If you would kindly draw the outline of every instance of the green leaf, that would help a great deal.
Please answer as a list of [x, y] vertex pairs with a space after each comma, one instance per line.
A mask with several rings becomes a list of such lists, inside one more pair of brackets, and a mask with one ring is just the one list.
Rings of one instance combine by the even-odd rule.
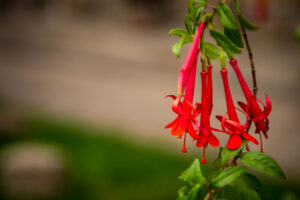
[[259, 152], [255, 152], [251, 151], [253, 152], [247, 152], [242, 154], [240, 158], [241, 161], [248, 166], [263, 173], [276, 177], [281, 178], [285, 178], [285, 176], [282, 170], [275, 160], [269, 156], [263, 153]]
[[264, 200], [268, 199], [266, 192], [264, 191], [264, 187], [262, 183], [260, 182], [258, 178], [251, 174], [247, 173], [245, 173], [242, 177], [244, 181], [248, 184], [249, 187], [253, 189], [259, 194], [260, 198]]
[[235, 150], [230, 150], [226, 148], [227, 147], [222, 148], [221, 153], [221, 157], [222, 163], [223, 165], [227, 164], [228, 161], [238, 155], [242, 150], [248, 142], [244, 140], [243, 141], [242, 145], [237, 149]]
[[183, 29], [176, 28], [171, 30], [170, 29], [169, 34], [174, 35], [181, 37], [186, 34], [187, 34], [187, 31]]
[[300, 41], [300, 25], [298, 25], [295, 31], [295, 35], [297, 40], [298, 40], [299, 43]]
[[237, 13], [240, 13], [240, 9], [239, 0], [234, 0], [235, 10], [236, 8]]
[[185, 195], [185, 191], [189, 188], [186, 186], [184, 186], [179, 189], [177, 195], [178, 193], [177, 198], [176, 200], [187, 200]]
[[179, 179], [181, 179], [188, 183], [190, 185], [201, 184], [206, 182], [206, 180], [204, 176], [203, 176], [200, 168], [200, 164], [198, 159], [195, 159], [191, 166], [182, 173], [179, 177]]
[[215, 188], [223, 187], [227, 185], [232, 183], [234, 181], [244, 173], [245, 169], [243, 166], [238, 166], [236, 167], [231, 167], [227, 168], [220, 173], [217, 177], [212, 180], [212, 186]]
[[181, 41], [177, 43], [175, 43], [172, 47], [172, 51], [178, 58], [180, 56], [180, 52], [181, 48], [182, 44], [181, 46]]
[[221, 24], [222, 24], [226, 27], [230, 29], [238, 29], [238, 25], [237, 24], [234, 16], [230, 8], [226, 3], [220, 2], [219, 3], [216, 9], [217, 9], [217, 13], [219, 17]]
[[240, 30], [238, 29], [230, 29], [226, 27], [225, 26], [224, 33], [233, 43], [235, 43], [238, 47], [243, 48], [244, 46], [242, 36], [241, 37]]
[[242, 26], [246, 29], [251, 30], [256, 30], [260, 28], [258, 26], [253, 24], [250, 22], [244, 17], [239, 13], [240, 14], [237, 14], [239, 20], [241, 25]]
[[196, 6], [195, 7], [193, 11], [194, 16], [197, 22], [198, 22], [201, 14], [205, 8], [205, 6], [198, 5]]
[[188, 33], [192, 33], [192, 27], [189, 17], [190, 19], [190, 15], [186, 15], [185, 20], [185, 25]]
[[181, 47], [184, 45], [193, 41], [193, 37], [187, 34], [186, 34], [184, 35], [183, 35], [180, 42], [176, 43], [172, 46], [172, 51], [178, 58], [180, 55]]
[[195, 200], [196, 197], [199, 189], [200, 189], [201, 185], [199, 184], [197, 184], [191, 188], [187, 193], [186, 198], [188, 200]]
[[[217, 46], [213, 44], [208, 42], [204, 42], [205, 54], [209, 59], [214, 60], [220, 60], [221, 50]], [[225, 58], [225, 59], [229, 59], [227, 55], [228, 54], [223, 54]]]
[[210, 30], [210, 33], [212, 37], [214, 37], [218, 45], [222, 47], [228, 54], [240, 53], [242, 51], [226, 36], [222, 33], [218, 31], [214, 30]]
[[195, 5], [195, 1], [193, 0], [189, 0], [188, 3], [188, 8], [190, 12], [194, 7]]
[[257, 192], [248, 185], [247, 182], [240, 178], [239, 178], [234, 181], [234, 182], [230, 184], [231, 188], [232, 186], [236, 192], [240, 194], [243, 200], [261, 200], [261, 199]]
[[207, 0], [196, 0], [194, 1], [198, 3], [202, 6], [206, 6], [207, 2]]

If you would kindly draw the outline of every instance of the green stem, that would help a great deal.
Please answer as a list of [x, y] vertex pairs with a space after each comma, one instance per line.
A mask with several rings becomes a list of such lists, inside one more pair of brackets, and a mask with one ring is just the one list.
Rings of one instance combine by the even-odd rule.
[[205, 196], [204, 200], [211, 200], [212, 198], [212, 196], [214, 192], [214, 190], [210, 190], [208, 194]]

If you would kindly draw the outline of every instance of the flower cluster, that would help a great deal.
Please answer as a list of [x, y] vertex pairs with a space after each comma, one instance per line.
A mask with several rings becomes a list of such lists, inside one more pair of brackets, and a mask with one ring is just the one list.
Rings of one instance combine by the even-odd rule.
[[[184, 137], [182, 152], [186, 154], [186, 141], [187, 133], [196, 143], [196, 147], [200, 148], [203, 147], [203, 152], [202, 163], [206, 163], [205, 156], [205, 150], [209, 145], [215, 147], [220, 145], [219, 141], [214, 134], [217, 132], [228, 134], [229, 138], [226, 147], [231, 150], [239, 148], [242, 144], [242, 139], [258, 145], [257, 139], [248, 133], [249, 126], [251, 121], [256, 125], [256, 132], [260, 137], [261, 151], [263, 151], [261, 133], [267, 138], [267, 132], [269, 128], [269, 122], [268, 117], [271, 111], [271, 101], [267, 95], [265, 104], [259, 99], [257, 99], [249, 88], [239, 68], [237, 60], [233, 58], [229, 61], [235, 73], [245, 97], [245, 103], [238, 102], [241, 109], [235, 107], [229, 85], [228, 76], [228, 72], [225, 66], [222, 66], [221, 73], [225, 94], [227, 112], [223, 115], [217, 115], [216, 117], [220, 122], [221, 129], [217, 129], [211, 126], [210, 121], [213, 105], [212, 65], [208, 64], [204, 66], [206, 62], [202, 62], [202, 71], [200, 72], [201, 82], [201, 103], [194, 103], [194, 92], [197, 67], [197, 62], [199, 58], [199, 48], [203, 32], [206, 26], [206, 22], [200, 22], [187, 55], [180, 70], [178, 80], [178, 95], [167, 95], [173, 99], [172, 110], [178, 116], [164, 128], [171, 128], [171, 134], [180, 138]], [[246, 121], [244, 124], [240, 122], [237, 111], [241, 112], [245, 117]], [[199, 115], [201, 120], [196, 120]]]

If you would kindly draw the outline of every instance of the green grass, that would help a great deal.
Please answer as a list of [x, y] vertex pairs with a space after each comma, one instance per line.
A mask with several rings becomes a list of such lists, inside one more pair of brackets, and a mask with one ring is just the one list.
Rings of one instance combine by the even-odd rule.
[[[176, 156], [151, 147], [143, 147], [129, 142], [117, 136], [125, 134], [120, 131], [108, 129], [95, 129], [60, 121], [40, 118], [36, 118], [27, 121], [22, 127], [22, 132], [27, 133], [21, 137], [9, 138], [6, 140], [2, 140], [0, 144], [2, 148], [16, 142], [25, 141], [36, 141], [53, 145], [60, 149], [66, 159], [68, 170], [69, 183], [66, 191], [61, 199], [84, 200], [96, 200], [100, 199], [109, 200], [172, 200], [176, 199], [176, 192], [184, 183], [177, 178], [181, 172], [191, 164], [193, 158], [180, 155]], [[268, 192], [270, 199], [280, 199], [283, 194], [287, 191], [291, 191], [299, 195], [299, 187], [296, 185], [291, 185], [284, 182], [279, 182], [273, 180], [265, 182], [265, 186]]]

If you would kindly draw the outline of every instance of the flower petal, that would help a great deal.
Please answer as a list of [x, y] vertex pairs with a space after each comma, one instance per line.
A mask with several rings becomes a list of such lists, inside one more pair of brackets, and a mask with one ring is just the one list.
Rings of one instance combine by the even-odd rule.
[[173, 112], [177, 113], [178, 115], [181, 110], [181, 107], [182, 105], [180, 101], [181, 97], [177, 97], [172, 104], [172, 108]]
[[190, 122], [188, 122], [187, 126], [187, 130], [190, 136], [195, 140], [197, 140], [198, 136], [197, 133], [196, 133], [192, 123]]
[[181, 117], [179, 116], [174, 119], [176, 120], [174, 120], [165, 126], [165, 130], [166, 129], [173, 127], [179, 119]]
[[176, 135], [177, 130], [179, 127], [181, 118], [179, 118], [175, 123], [172, 128], [171, 130], [171, 134], [174, 135]]
[[254, 138], [254, 137], [249, 134], [245, 132], [243, 134], [242, 132], [242, 137], [247, 140], [252, 142], [257, 145], [260, 143]]
[[176, 100], [177, 97], [174, 95], [166, 95], [165, 98], [169, 97], [173, 99], [174, 100]]
[[242, 108], [241, 109], [247, 113], [248, 113], [248, 109], [246, 104], [240, 101], [238, 101], [238, 105]]
[[200, 115], [202, 108], [201, 103], [196, 103], [196, 109], [194, 113], [195, 118], [196, 117]]
[[219, 146], [219, 142], [215, 135], [214, 135], [211, 133], [210, 133], [208, 138], [208, 142], [210, 145], [215, 147]]
[[226, 120], [226, 124], [227, 123], [239, 130], [240, 132], [244, 132], [244, 126], [237, 122], [232, 120]]
[[169, 97], [173, 99], [174, 100], [172, 104], [172, 109], [174, 113], [179, 114], [180, 111], [182, 106], [182, 103], [180, 102], [181, 96], [177, 97], [174, 95], [167, 95], [164, 97]]
[[201, 147], [205, 145], [206, 143], [207, 145], [207, 141], [208, 137], [206, 134], [202, 134], [204, 133], [200, 131], [200, 133], [199, 133], [197, 142], [196, 147], [200, 148]]
[[181, 118], [178, 124], [178, 129], [177, 127], [176, 131], [172, 132], [171, 130], [171, 133], [172, 135], [180, 137], [186, 132], [187, 126], [187, 120], [185, 118]]
[[271, 101], [268, 95], [266, 95], [266, 106], [264, 111], [265, 115], [265, 117], [268, 117], [272, 109], [272, 106]]
[[223, 117], [224, 116], [218, 115], [214, 116], [221, 122]]
[[235, 149], [239, 148], [240, 147], [242, 143], [242, 139], [237, 135], [232, 135], [229, 140], [227, 144], [227, 148], [232, 150]]
[[[222, 118], [221, 123], [222, 130], [225, 131], [226, 129], [225, 130], [226, 124], [225, 123], [226, 119], [227, 111]], [[228, 128], [228, 127], [227, 126], [227, 128]]]
[[[195, 111], [195, 108], [192, 103], [188, 101], [184, 101], [184, 105], [186, 103], [189, 107], [190, 109], [191, 107], [192, 113], [195, 113], [196, 109]], [[194, 114], [193, 116], [190, 117], [193, 118], [194, 118]], [[188, 111], [188, 113], [189, 113], [189, 112]]]

